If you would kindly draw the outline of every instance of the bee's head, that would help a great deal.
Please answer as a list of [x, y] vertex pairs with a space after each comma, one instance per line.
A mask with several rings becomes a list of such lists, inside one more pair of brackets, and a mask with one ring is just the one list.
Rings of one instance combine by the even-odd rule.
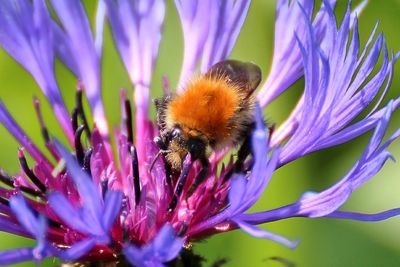
[[181, 129], [180, 127], [176, 126], [169, 131], [163, 134], [156, 142], [160, 149], [165, 150], [166, 158], [171, 165], [172, 169], [180, 170], [182, 165], [183, 159], [186, 157], [187, 153], [190, 153], [193, 160], [195, 160], [202, 156], [205, 152], [207, 147], [207, 143], [204, 139], [199, 136], [194, 136], [188, 132]]

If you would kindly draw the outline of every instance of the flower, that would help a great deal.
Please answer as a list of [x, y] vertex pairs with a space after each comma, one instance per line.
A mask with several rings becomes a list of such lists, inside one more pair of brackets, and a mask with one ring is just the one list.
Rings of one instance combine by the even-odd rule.
[[[148, 113], [152, 74], [161, 38], [165, 9], [165, 1], [98, 0], [94, 37], [81, 1], [75, 0], [49, 0], [57, 19], [52, 17], [45, 0], [12, 0], [0, 2], [0, 42], [3, 48], [33, 76], [47, 98], [72, 148], [72, 154], [45, 125], [39, 101], [35, 98], [34, 105], [51, 160], [33, 143], [0, 101], [0, 121], [23, 147], [17, 152], [22, 171], [12, 177], [1, 171], [0, 178], [4, 185], [0, 189], [0, 230], [34, 239], [38, 242], [34, 248], [21, 248], [0, 252], [0, 264], [11, 264], [28, 260], [39, 262], [46, 257], [56, 257], [65, 262], [121, 262], [138, 266], [163, 266], [166, 262], [179, 261], [180, 252], [191, 243], [213, 234], [239, 228], [253, 236], [269, 239], [291, 248], [297, 247], [298, 242], [261, 229], [258, 224], [294, 217], [317, 217], [340, 218], [367, 221], [383, 220], [400, 214], [400, 208], [376, 214], [363, 214], [338, 210], [354, 191], [373, 177], [392, 155], [386, 149], [400, 134], [400, 128], [385, 141], [384, 137], [391, 115], [400, 106], [400, 97], [381, 107], [381, 103], [391, 83], [393, 65], [399, 55], [389, 55], [382, 33], [376, 37], [375, 28], [362, 51], [358, 36], [357, 15], [366, 2], [352, 10], [350, 3], [339, 28], [333, 11], [336, 1], [325, 0], [313, 19], [313, 1], [278, 0], [275, 39], [276, 48], [270, 73], [257, 95], [259, 102], [254, 115], [256, 125], [251, 134], [252, 158], [248, 173], [232, 173], [234, 158], [219, 170], [228, 149], [210, 154], [208, 176], [189, 197], [185, 194], [201, 168], [188, 154], [184, 160], [181, 172], [174, 176], [161, 158], [155, 160], [159, 148], [152, 141], [158, 134], [157, 126], [151, 120]], [[250, 5], [250, 0], [224, 1], [185, 1], [175, 0], [181, 22], [184, 39], [184, 56], [177, 91], [182, 92], [201, 59], [200, 71], [204, 72], [214, 64], [229, 57]], [[347, 175], [330, 187], [320, 192], [305, 192], [297, 202], [271, 210], [247, 213], [263, 193], [276, 169], [309, 153], [346, 142], [370, 130], [374, 132], [364, 152]], [[103, 30], [107, 18], [117, 50], [135, 90], [135, 135], [133, 131], [132, 107], [126, 92], [121, 91], [122, 125], [111, 135], [101, 99], [101, 70]], [[276, 129], [264, 125], [261, 110], [302, 76], [305, 81], [304, 92], [287, 120]], [[54, 72], [54, 62], [57, 57], [77, 78], [76, 106], [70, 114], [63, 101]], [[177, 182], [187, 178], [174, 209], [169, 208]], [[90, 125], [83, 108], [83, 93], [86, 94], [94, 124]], [[366, 116], [360, 115], [373, 100], [375, 105]], [[34, 161], [33, 167], [28, 164], [24, 153], [29, 154]], [[374, 73], [380, 54], [383, 59], [378, 71]], [[111, 140], [116, 140], [116, 151], [112, 149]], [[81, 141], [84, 134], [88, 140], [87, 144]]]

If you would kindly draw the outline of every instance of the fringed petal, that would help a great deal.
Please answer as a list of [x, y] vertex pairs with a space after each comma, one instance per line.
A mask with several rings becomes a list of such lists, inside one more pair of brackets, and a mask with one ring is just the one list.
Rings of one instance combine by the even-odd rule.
[[[299, 49], [303, 58], [305, 81], [305, 92], [295, 109], [284, 124], [285, 129], [279, 129], [273, 134], [271, 143], [275, 146], [289, 137], [288, 141], [283, 147], [279, 164], [283, 165], [300, 157], [323, 148], [348, 141], [375, 127], [381, 118], [383, 109], [374, 111], [382, 100], [391, 82], [394, 59], [390, 61], [382, 34], [378, 36], [370, 51], [365, 50], [359, 58], [359, 46], [358, 27], [356, 17], [353, 26], [352, 37], [349, 44], [351, 11], [349, 4], [340, 28], [336, 29], [335, 23], [330, 23], [330, 28], [334, 27], [330, 38], [326, 38], [324, 44], [320, 46], [317, 35], [318, 29], [308, 18], [307, 9], [299, 4], [307, 30], [303, 34], [303, 40], [296, 33]], [[348, 126], [373, 100], [377, 100], [375, 106], [369, 114], [358, 122]], [[383, 52], [383, 62], [379, 71], [372, 78], [370, 75], [376, 66], [379, 56]], [[334, 16], [332, 8], [326, 8], [326, 15], [334, 21]], [[400, 100], [395, 100], [390, 111], [394, 111], [400, 104]], [[384, 87], [380, 95], [378, 94], [382, 86]], [[372, 39], [368, 41], [367, 47], [371, 43]]]
[[139, 2], [123, 0], [118, 1], [106, 0], [107, 10], [114, 39], [118, 51], [131, 80], [135, 87], [134, 96], [136, 107], [135, 111], [136, 121], [136, 146], [139, 158], [146, 158], [145, 147], [147, 134], [148, 108], [150, 93], [150, 86], [153, 70], [158, 53], [159, 46], [161, 38], [161, 31], [164, 19], [165, 11], [165, 5], [164, 0], [144, 1]]
[[33, 1], [22, 0], [17, 3], [13, 1], [0, 1], [0, 45], [20, 64], [33, 76], [51, 105], [56, 116], [60, 124], [71, 142], [73, 141], [73, 134], [71, 125], [69, 121], [69, 116], [64, 103], [55, 78], [54, 69], [54, 61], [53, 36], [51, 27], [52, 22], [44, 0]]
[[128, 261], [132, 264], [139, 267], [164, 266], [163, 262], [164, 263], [169, 261], [177, 257], [182, 248], [183, 244], [183, 239], [175, 236], [175, 232], [171, 225], [167, 223], [160, 229], [156, 237], [150, 242], [145, 246], [141, 248], [131, 245], [126, 245], [123, 252]]

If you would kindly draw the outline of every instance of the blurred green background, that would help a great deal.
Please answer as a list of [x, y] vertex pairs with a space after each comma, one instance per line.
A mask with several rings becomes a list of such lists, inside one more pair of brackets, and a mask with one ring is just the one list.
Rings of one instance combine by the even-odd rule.
[[[212, 237], [194, 247], [195, 251], [209, 259], [207, 266], [215, 260], [222, 258], [230, 259], [226, 266], [285, 266], [281, 263], [268, 259], [272, 257], [278, 257], [294, 263], [298, 266], [400, 266], [400, 219], [396, 218], [377, 223], [366, 223], [326, 219], [307, 219], [299, 218], [267, 224], [265, 228], [293, 239], [300, 239], [301, 243], [296, 250], [290, 250], [270, 241], [253, 238], [242, 232], [236, 231]], [[369, 138], [370, 133], [347, 144], [310, 155], [287, 165], [277, 171], [274, 175], [270, 185], [254, 210], [274, 208], [294, 201], [306, 190], [320, 190], [334, 183], [348, 171], [360, 155]], [[36, 94], [42, 101], [45, 120], [52, 134], [58, 137], [63, 135], [38, 87], [30, 76], [3, 51], [0, 51], [0, 96], [15, 118], [23, 127], [31, 138], [44, 148], [32, 103], [32, 96]], [[275, 1], [267, 0], [253, 0], [248, 16], [231, 57], [245, 61], [253, 61], [262, 67], [264, 76], [267, 75], [273, 51], [273, 41]], [[389, 161], [380, 173], [371, 181], [355, 192], [343, 209], [364, 212], [377, 212], [400, 206], [400, 165]], [[152, 97], [161, 96], [161, 77], [165, 74], [170, 77], [172, 86], [176, 84], [182, 60], [182, 40], [180, 24], [172, 1], [168, 0], [164, 34], [153, 82]], [[400, 51], [400, 0], [371, 0], [360, 17], [359, 26], [362, 44], [366, 41], [375, 23], [380, 20], [379, 30], [385, 33], [389, 51]], [[119, 123], [120, 115], [118, 103], [119, 99], [119, 88], [124, 87], [132, 90], [130, 83], [112, 43], [110, 32], [107, 28], [104, 51], [103, 70], [103, 96], [110, 125], [114, 126]], [[303, 82], [299, 81], [295, 86], [267, 108], [266, 115], [269, 120], [279, 124], [287, 116], [301, 91]], [[17, 144], [12, 137], [4, 128], [0, 126], [0, 166], [12, 174], [18, 171]], [[75, 79], [64, 67], [57, 63], [56, 67], [59, 83], [67, 105], [70, 110], [74, 105]], [[0, 234], [0, 250], [16, 247], [32, 245], [33, 242], [7, 234]], [[396, 66], [392, 87], [386, 100], [400, 95], [400, 72]], [[339, 0], [336, 11], [340, 21], [345, 9], [347, 1]], [[393, 116], [389, 132], [400, 126], [400, 111]], [[400, 141], [391, 145], [390, 150], [396, 158], [400, 158]], [[95, 1], [84, 1], [89, 15], [93, 18], [95, 7]], [[40, 266], [54, 266], [58, 263], [51, 259], [46, 261]], [[35, 263], [24, 263], [17, 266], [31, 266]], [[360, 2], [353, 0], [353, 6]]]

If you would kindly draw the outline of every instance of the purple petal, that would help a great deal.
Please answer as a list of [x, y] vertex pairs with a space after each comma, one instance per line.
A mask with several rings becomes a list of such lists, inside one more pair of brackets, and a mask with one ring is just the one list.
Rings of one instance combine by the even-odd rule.
[[87, 174], [88, 173], [83, 172], [81, 168], [77, 162], [65, 148], [55, 139], [55, 144], [57, 149], [66, 162], [68, 172], [76, 185], [80, 195], [83, 200], [83, 208], [86, 210], [85, 215], [96, 223], [96, 225], [100, 225], [100, 219], [102, 215], [102, 207], [101, 202], [100, 195], [97, 188], [94, 184], [91, 179]]
[[247, 181], [244, 175], [235, 175], [235, 176], [231, 178], [231, 187], [229, 191], [229, 209], [236, 210], [240, 208], [242, 202], [246, 195], [246, 187]]
[[228, 0], [224, 1], [212, 1], [212, 6], [207, 17], [210, 19], [210, 28], [207, 40], [205, 44], [201, 67], [202, 72], [205, 72], [214, 64], [227, 58], [229, 55], [235, 43], [246, 17], [250, 4], [250, 0]]
[[203, 51], [204, 45], [207, 39], [211, 21], [210, 19], [204, 20], [209, 14], [212, 9], [212, 0], [197, 0], [193, 1], [175, 0], [175, 5], [178, 11], [183, 31], [184, 45], [184, 51], [183, 60], [180, 77], [178, 84], [178, 90], [183, 89], [188, 80], [193, 74]]
[[29, 261], [34, 259], [33, 252], [33, 248], [22, 248], [18, 249], [5, 251], [0, 251], [0, 265], [5, 266], [10, 266], [8, 265], [14, 264], [25, 261]]
[[92, 110], [94, 120], [102, 135], [107, 135], [108, 131], [104, 110], [101, 98], [100, 69], [99, 57], [97, 53], [90, 26], [87, 16], [81, 2], [77, 0], [52, 0], [51, 2], [53, 7], [62, 23], [69, 41], [70, 51], [74, 51], [71, 55], [75, 59], [74, 61], [80, 78], [83, 82], [85, 86], [85, 91]]
[[242, 221], [238, 220], [234, 220], [235, 223], [244, 231], [252, 236], [259, 238], [263, 238], [268, 239], [281, 244], [287, 247], [292, 249], [296, 248], [299, 243], [299, 241], [291, 241], [286, 238], [283, 237], [272, 233]]
[[60, 257], [65, 260], [69, 261], [73, 261], [77, 260], [89, 252], [96, 244], [96, 239], [94, 238], [89, 238], [78, 242], [71, 246], [71, 247], [60, 254]]
[[134, 266], [142, 267], [147, 266], [147, 265], [144, 258], [143, 260], [142, 252], [141, 249], [134, 246], [127, 246], [123, 248], [123, 253], [126, 259]]
[[10, 198], [10, 207], [17, 218], [19, 223], [28, 231], [34, 236], [39, 239], [43, 239], [47, 229], [45, 222], [38, 220], [31, 210], [28, 206], [22, 195], [17, 195]]
[[382, 167], [388, 158], [391, 158], [391, 154], [383, 149], [391, 142], [400, 135], [400, 130], [396, 131], [392, 137], [380, 147], [378, 147], [384, 135], [383, 131], [386, 129], [388, 122], [388, 117], [390, 114], [390, 104], [385, 116], [380, 121], [374, 133], [368, 146], [360, 159], [354, 166], [347, 175], [334, 185], [327, 189], [319, 193], [309, 192], [304, 194], [299, 201], [290, 205], [270, 211], [267, 211], [259, 213], [249, 214], [239, 216], [239, 219], [251, 224], [277, 220], [296, 216], [313, 217], [321, 217], [326, 216], [336, 211], [350, 196], [352, 192], [372, 178]]
[[182, 238], [178, 238], [172, 226], [167, 222], [160, 230], [152, 242], [152, 248], [157, 254], [163, 262], [169, 261], [177, 257], [182, 248], [184, 243]]
[[36, 162], [42, 162], [51, 170], [51, 165], [45, 157], [38, 148], [30, 139], [15, 121], [5, 107], [0, 99], [0, 121], [4, 126], [19, 143], [26, 149]]
[[96, 51], [98, 58], [101, 58], [102, 53], [103, 41], [103, 37], [104, 27], [106, 15], [106, 8], [105, 0], [99, 0], [96, 13], [96, 28], [95, 43]]
[[27, 236], [31, 236], [31, 234], [27, 231], [20, 225], [16, 224], [10, 220], [11, 219], [7, 216], [1, 215], [0, 218], [0, 231], [16, 234], [15, 235]]
[[[355, 19], [351, 42], [349, 43], [351, 11], [349, 5], [339, 30], [334, 24], [327, 28], [329, 32], [321, 50], [319, 46], [317, 34], [318, 30], [307, 18], [307, 11], [300, 5], [307, 30], [302, 29], [303, 41], [296, 35], [304, 63], [305, 87], [304, 95], [287, 121], [283, 126], [290, 127], [287, 131], [278, 129], [277, 134], [273, 136], [273, 146], [278, 144], [291, 135], [288, 141], [283, 148], [280, 158], [280, 165], [283, 165], [300, 157], [322, 148], [348, 141], [376, 126], [383, 115], [383, 111], [375, 111], [388, 89], [391, 82], [393, 60], [389, 60], [387, 50], [381, 34], [369, 52], [364, 51], [358, 58], [359, 46], [359, 41], [357, 25], [357, 20]], [[370, 103], [376, 99], [380, 90], [381, 92], [372, 111], [363, 119], [347, 127], [366, 107]], [[381, 68], [373, 77], [369, 77], [372, 71], [376, 66], [381, 51], [383, 51], [383, 62]], [[392, 112], [400, 105], [397, 99], [390, 108], [384, 108]], [[334, 21], [333, 11], [327, 6], [326, 11], [330, 20]], [[386, 85], [382, 91], [380, 89], [386, 80]]]
[[148, 114], [148, 108], [150, 93], [150, 86], [153, 70], [157, 56], [161, 37], [161, 31], [164, 19], [165, 11], [165, 4], [163, 0], [143, 1], [138, 2], [123, 0], [118, 1], [106, 0], [107, 9], [114, 41], [126, 69], [132, 82], [135, 86], [134, 96], [136, 108], [135, 110], [136, 122], [136, 146], [138, 153], [138, 158], [142, 159], [146, 157], [144, 145], [146, 142]]
[[182, 248], [184, 243], [182, 238], [176, 237], [174, 230], [171, 225], [168, 223], [161, 228], [154, 239], [149, 243], [145, 246], [141, 248], [132, 245], [124, 246], [123, 253], [130, 263], [136, 266], [144, 266], [148, 267], [155, 266], [165, 266], [161, 263], [167, 262], [177, 257]]
[[53, 211], [61, 218], [64, 223], [73, 229], [85, 234], [89, 234], [92, 232], [89, 226], [86, 225], [82, 220], [79, 215], [78, 210], [74, 208], [71, 204], [62, 194], [57, 192], [53, 192], [48, 195], [49, 204]]
[[360, 221], [369, 222], [373, 222], [382, 221], [400, 215], [400, 208], [395, 208], [397, 209], [393, 209], [378, 213], [372, 214], [368, 214], [352, 212], [344, 211], [335, 211], [325, 216], [327, 218], [331, 218], [346, 219]]
[[108, 191], [106, 195], [103, 214], [102, 219], [102, 223], [103, 227], [106, 231], [111, 228], [117, 216], [120, 212], [122, 200], [122, 192], [110, 191]]
[[20, 64], [33, 76], [44, 94], [52, 106], [53, 110], [70, 141], [73, 140], [72, 128], [69, 119], [69, 115], [66, 109], [54, 75], [54, 60], [53, 41], [51, 27], [52, 21], [43, 0], [34, 1], [32, 5], [31, 1], [22, 0], [17, 3], [10, 1], [0, 1], [0, 45]]

